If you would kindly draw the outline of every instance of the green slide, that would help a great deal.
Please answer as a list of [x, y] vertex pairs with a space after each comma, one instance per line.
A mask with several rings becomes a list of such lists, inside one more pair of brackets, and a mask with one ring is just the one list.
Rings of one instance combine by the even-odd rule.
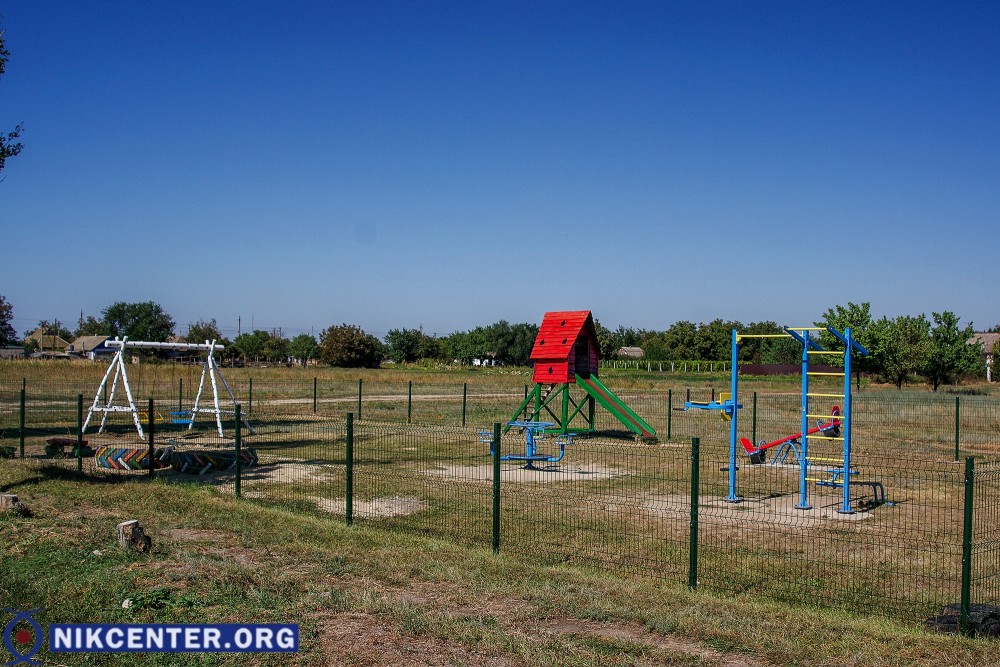
[[603, 407], [613, 415], [632, 432], [645, 439], [652, 439], [656, 437], [655, 429], [642, 419], [594, 375], [588, 378], [576, 375], [577, 384], [581, 387]]

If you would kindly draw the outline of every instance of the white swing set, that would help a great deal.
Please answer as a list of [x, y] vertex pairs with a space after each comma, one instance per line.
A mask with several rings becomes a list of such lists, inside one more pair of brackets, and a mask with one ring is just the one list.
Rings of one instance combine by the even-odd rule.
[[[100, 425], [97, 432], [103, 434], [109, 413], [130, 413], [140, 439], [146, 439], [139, 411], [135, 403], [126, 368], [126, 349], [153, 349], [179, 351], [206, 351], [207, 355], [202, 371], [194, 406], [188, 411], [179, 414], [173, 423], [186, 423], [191, 431], [199, 413], [214, 414], [219, 437], [225, 437], [222, 422], [222, 415], [235, 415], [236, 398], [214, 357], [214, 352], [224, 350], [223, 346], [214, 341], [207, 341], [203, 344], [195, 343], [174, 343], [131, 341], [126, 337], [121, 339], [117, 338], [106, 343], [107, 347], [118, 348], [101, 382], [82, 428], [85, 433], [94, 413], [102, 413]], [[207, 375], [210, 379], [213, 396], [212, 407], [201, 407], [200, 404]], [[219, 386], [220, 381], [229, 397], [234, 409], [220, 409]], [[114, 404], [120, 379], [128, 404]], [[102, 402], [101, 398], [112, 375], [111, 388], [106, 400]], [[240, 416], [249, 433], [255, 433], [244, 414]]]

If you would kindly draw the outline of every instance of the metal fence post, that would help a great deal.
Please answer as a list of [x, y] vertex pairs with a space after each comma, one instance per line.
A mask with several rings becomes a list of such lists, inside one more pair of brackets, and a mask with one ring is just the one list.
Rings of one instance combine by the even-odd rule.
[[667, 417], [667, 433], [666, 437], [668, 441], [671, 439], [672, 425], [672, 389], [668, 389]]
[[252, 414], [253, 390], [253, 381], [252, 376], [249, 380], [248, 405], [248, 409], [247, 413], [248, 415]]
[[77, 468], [77, 472], [82, 472], [82, 458], [83, 436], [83, 395], [78, 393], [77, 400], [77, 444], [76, 448]]
[[698, 584], [698, 531], [699, 509], [699, 489], [700, 439], [695, 436], [692, 440], [691, 459], [691, 494], [690, 527], [689, 568], [689, 577], [688, 584], [690, 589], [696, 589]]
[[408, 383], [408, 393], [407, 416], [407, 424], [411, 423], [412, 413], [412, 379]]
[[26, 417], [26, 394], [25, 383], [23, 379], [21, 391], [20, 392], [19, 419], [19, 436], [20, 458], [24, 460], [25, 433]]
[[155, 422], [154, 415], [154, 400], [151, 396], [148, 400], [147, 422], [148, 440], [148, 447], [147, 458], [149, 466], [148, 476], [151, 480], [155, 477], [154, 466], [154, 426]]
[[493, 436], [493, 503], [492, 526], [492, 550], [494, 554], [499, 553], [500, 545], [500, 491], [501, 423], [494, 423]]
[[345, 459], [345, 517], [347, 525], [352, 525], [353, 521], [353, 471], [354, 455], [353, 451], [354, 437], [354, 414], [349, 412], [346, 416], [346, 436]]
[[313, 414], [317, 414], [317, 406], [318, 384], [318, 378], [314, 376], [313, 389]]
[[235, 428], [234, 434], [235, 464], [235, 483], [234, 493], [237, 498], [241, 498], [241, 482], [242, 470], [241, 455], [242, 451], [241, 442], [241, 428], [242, 424], [241, 405], [238, 403], [234, 406]]
[[960, 397], [956, 395], [955, 400], [955, 460], [956, 462], [960, 460]]
[[463, 383], [462, 409], [462, 419], [461, 423], [462, 427], [466, 427], [467, 393], [467, 383]]
[[751, 442], [755, 445], [758, 443], [757, 437], [757, 406], [758, 396], [756, 390], [753, 393], [752, 423], [752, 438]]
[[357, 415], [357, 419], [360, 421], [362, 417], [362, 394], [363, 380], [359, 378], [358, 385], [358, 396]]
[[177, 409], [178, 413], [183, 412], [183, 378], [179, 378], [178, 391], [178, 402]]
[[963, 635], [969, 635], [968, 619], [971, 597], [971, 578], [973, 531], [973, 501], [974, 479], [974, 457], [966, 457], [965, 474], [965, 493], [963, 539], [960, 626], [960, 630]]

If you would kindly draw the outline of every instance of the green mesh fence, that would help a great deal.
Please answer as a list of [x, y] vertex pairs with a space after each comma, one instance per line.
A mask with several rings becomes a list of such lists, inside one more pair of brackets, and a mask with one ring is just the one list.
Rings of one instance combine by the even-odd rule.
[[973, 540], [971, 584], [972, 600], [977, 603], [986, 604], [1000, 604], [1000, 459], [990, 461], [978, 461], [975, 466], [973, 510]]

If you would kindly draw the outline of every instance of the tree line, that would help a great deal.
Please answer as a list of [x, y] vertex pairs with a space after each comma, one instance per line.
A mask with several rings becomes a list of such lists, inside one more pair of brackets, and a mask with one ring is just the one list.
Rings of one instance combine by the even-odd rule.
[[[344, 367], [377, 367], [386, 362], [401, 363], [428, 362], [466, 365], [475, 363], [530, 366], [530, 355], [538, 330], [538, 324], [499, 322], [441, 336], [431, 336], [418, 329], [391, 329], [382, 340], [348, 323], [328, 327], [316, 337], [303, 333], [289, 339], [280, 330], [243, 332], [231, 340], [222, 335], [215, 319], [192, 323], [184, 337], [174, 337], [176, 323], [159, 304], [150, 301], [136, 303], [116, 302], [101, 311], [100, 317], [82, 315], [74, 332], [59, 323], [38, 322], [45, 335], [58, 335], [69, 341], [84, 335], [128, 336], [132, 340], [156, 341], [179, 340], [198, 343], [215, 340], [225, 347], [220, 356], [233, 362], [320, 363]], [[984, 375], [981, 346], [967, 344], [974, 334], [973, 325], [960, 326], [960, 317], [949, 311], [927, 315], [872, 318], [869, 303], [850, 303], [829, 308], [815, 327], [851, 328], [854, 338], [871, 352], [869, 356], [856, 359], [855, 368], [900, 388], [910, 381], [926, 381], [934, 390], [965, 377]], [[595, 321], [602, 359], [617, 359], [622, 348], [639, 347], [648, 361], [728, 361], [731, 356], [731, 332], [735, 329], [744, 334], [783, 334], [784, 328], [771, 320], [744, 324], [738, 321], [717, 319], [705, 324], [679, 320], [664, 331], [621, 327], [612, 330]], [[762, 338], [743, 338], [739, 359], [741, 364], [799, 364], [802, 347], [790, 337]], [[13, 307], [0, 295], [0, 343], [7, 345], [19, 342], [11, 325]], [[817, 342], [832, 350], [841, 345], [829, 332], [820, 331]]]

